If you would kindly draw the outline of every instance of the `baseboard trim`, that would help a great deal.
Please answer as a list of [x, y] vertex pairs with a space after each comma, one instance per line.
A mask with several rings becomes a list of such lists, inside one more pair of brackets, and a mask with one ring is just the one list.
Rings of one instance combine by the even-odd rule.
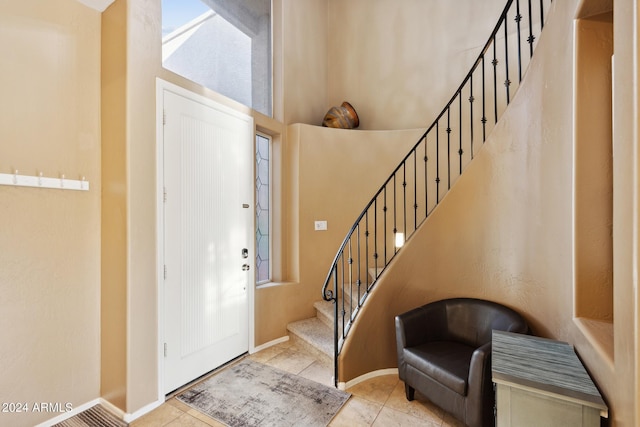
[[99, 398], [73, 408], [71, 411], [63, 413], [40, 424], [36, 425], [36, 427], [49, 427], [53, 425], [64, 421], [100, 403], [101, 403], [101, 399]]
[[114, 405], [110, 402], [101, 397], [98, 400], [102, 407], [113, 415], [117, 417], [119, 419], [125, 421], [125, 412], [121, 409]]
[[152, 411], [160, 406], [165, 403], [165, 400], [158, 400], [151, 403], [141, 408], [133, 413], [123, 413], [122, 420], [128, 423], [130, 423], [135, 420], [143, 416]]
[[389, 375], [398, 375], [398, 368], [386, 368], [388, 369], [383, 369], [370, 372], [360, 376], [347, 382], [342, 382], [338, 383], [338, 388], [341, 390], [345, 390], [367, 380], [380, 376]]
[[248, 353], [253, 354], [265, 349], [284, 342], [289, 341], [289, 336], [287, 335], [282, 337], [268, 342], [256, 347], [253, 347]]
[[35, 426], [36, 427], [49, 427], [62, 422], [89, 409], [98, 404], [117, 418], [125, 422], [130, 423], [155, 409], [163, 404], [165, 402], [159, 400], [145, 406], [132, 414], [126, 413], [122, 410], [103, 398], [98, 398], [73, 408], [73, 410], [66, 412], [44, 422]]

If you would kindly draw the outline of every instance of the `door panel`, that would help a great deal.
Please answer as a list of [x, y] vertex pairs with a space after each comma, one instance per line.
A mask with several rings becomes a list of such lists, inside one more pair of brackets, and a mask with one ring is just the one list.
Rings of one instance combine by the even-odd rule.
[[251, 258], [243, 258], [243, 249], [252, 248], [253, 230], [252, 210], [248, 208], [252, 199], [252, 156], [253, 125], [250, 118], [222, 108], [217, 109], [165, 90], [164, 95], [165, 122], [164, 129], [164, 183], [166, 195], [164, 206], [164, 254], [166, 270], [165, 289], [165, 392], [170, 392], [247, 351], [248, 347], [248, 304], [247, 291], [252, 281], [253, 273], [242, 268]]

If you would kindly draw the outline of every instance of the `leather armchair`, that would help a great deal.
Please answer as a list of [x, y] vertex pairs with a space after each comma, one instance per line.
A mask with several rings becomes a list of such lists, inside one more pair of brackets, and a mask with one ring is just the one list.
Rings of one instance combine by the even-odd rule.
[[470, 298], [455, 298], [433, 302], [395, 317], [399, 378], [404, 381], [407, 400], [413, 400], [415, 389], [432, 402], [471, 427], [493, 426], [495, 398], [491, 377], [491, 350], [492, 330], [498, 330], [519, 333], [529, 333], [529, 328], [524, 318], [512, 309], [490, 301]]

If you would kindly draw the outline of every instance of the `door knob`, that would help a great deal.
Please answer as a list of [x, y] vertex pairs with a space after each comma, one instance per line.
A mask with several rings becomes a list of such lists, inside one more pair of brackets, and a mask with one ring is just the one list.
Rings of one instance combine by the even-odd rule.
[[245, 264], [242, 266], [242, 270], [245, 271], [246, 271], [250, 270], [250, 266], [249, 264]]
[[248, 259], [249, 253], [248, 255], [248, 250], [247, 248], [243, 248], [242, 251], [242, 258], [246, 259], [247, 257]]

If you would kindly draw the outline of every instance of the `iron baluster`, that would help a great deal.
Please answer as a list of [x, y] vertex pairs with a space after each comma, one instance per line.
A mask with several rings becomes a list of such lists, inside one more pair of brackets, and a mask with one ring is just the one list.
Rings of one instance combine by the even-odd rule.
[[492, 61], [494, 73], [493, 72], [494, 86], [494, 118], [495, 116], [494, 124], [496, 124], [498, 119], [498, 114], [497, 91], [497, 66], [498, 64], [496, 46], [496, 39], [494, 33], [493, 40], [493, 61]]
[[[353, 271], [353, 234], [349, 244], [349, 258], [348, 262], [349, 268], [349, 284], [348, 282], [349, 290], [349, 301], [348, 305], [349, 309], [349, 319], [351, 320], [354, 309], [353, 304], [353, 294], [354, 296], [353, 287], [354, 280], [353, 276], [354, 272]], [[343, 295], [343, 299], [347, 297]], [[357, 227], [356, 230], [357, 232]]]
[[418, 215], [418, 211], [417, 188], [417, 152], [415, 147], [412, 151], [413, 151], [414, 167], [414, 181], [413, 185], [414, 191], [414, 230], [417, 229], [418, 223], [417, 219]]
[[473, 111], [474, 103], [475, 99], [473, 93], [473, 72], [470, 77], [470, 95], [469, 99], [470, 107], [470, 149], [471, 153], [470, 154], [471, 161], [474, 157], [474, 140]]
[[533, 23], [532, 4], [532, 0], [528, 0], [528, 4], [529, 24], [529, 36], [527, 40], [527, 41], [529, 43], [530, 59], [533, 55], [533, 45], [535, 40], [535, 36], [533, 34]]
[[424, 168], [425, 172], [424, 176], [425, 194], [425, 217], [427, 217], [429, 212], [428, 197], [428, 164], [427, 141], [427, 137], [426, 135], [422, 138], [424, 138]]
[[384, 192], [384, 209], [383, 207], [384, 215], [384, 253], [385, 267], [388, 263], [387, 252], [387, 209], [388, 211], [387, 204], [387, 192], [386, 185], [385, 183]]
[[440, 182], [439, 163], [440, 158], [439, 153], [439, 121], [436, 121], [436, 180], [435, 178], [436, 186], [436, 204], [439, 203], [440, 198], [439, 197], [439, 184]]
[[450, 107], [448, 107], [447, 110], [447, 130], [446, 128], [447, 136], [447, 167], [448, 185], [447, 189], [450, 189], [451, 185], [451, 175], [450, 171], [451, 167], [450, 152], [450, 137], [451, 133], [450, 120]]
[[365, 295], [369, 288], [369, 273], [368, 275], [369, 269], [369, 211], [366, 212], [365, 219], [365, 275], [364, 273], [365, 281]]
[[356, 241], [356, 257], [357, 261], [356, 266], [356, 278], [357, 296], [356, 309], [360, 307], [360, 300], [361, 278], [361, 236], [360, 223], [357, 228]]
[[516, 0], [516, 16], [515, 20], [517, 24], [517, 35], [518, 57], [518, 61], [519, 83], [522, 79], [522, 70], [521, 47], [521, 26], [520, 24], [522, 19], [522, 15], [520, 13], [520, 0]]
[[486, 140], [486, 125], [487, 121], [486, 114], [486, 87], [485, 64], [485, 57], [483, 53], [482, 58], [482, 118], [481, 120], [483, 132], [483, 144]]
[[397, 170], [393, 176], [393, 238], [394, 256], [397, 251], [397, 248], [395, 244], [395, 240], [397, 232], [397, 184], [396, 180], [397, 174]]
[[[337, 300], [335, 296], [333, 300], [334, 310], [334, 335], [333, 339], [334, 347], [334, 386], [337, 387], [338, 385], [338, 357], [339, 351], [338, 344], [339, 346], [338, 338], [339, 322], [338, 311], [339, 305]], [[337, 265], [333, 265], [333, 270], [330, 274], [333, 278], [335, 295], [337, 296], [338, 278], [338, 269]]]
[[507, 106], [510, 102], [510, 85], [511, 83], [509, 79], [509, 71], [508, 48], [508, 39], [507, 20], [504, 21], [505, 44], [505, 70], [506, 76], [505, 83], [506, 91], [506, 100]]
[[407, 234], [407, 206], [406, 208], [407, 203], [406, 186], [407, 186], [406, 177], [406, 160], [403, 164], [403, 204], [402, 208], [403, 218], [403, 240]]
[[377, 279], [378, 273], [378, 247], [377, 224], [377, 195], [374, 200], [374, 254], [373, 256], [374, 260], [375, 276], [372, 281], [372, 285]]
[[459, 173], [462, 174], [463, 166], [463, 151], [464, 153], [462, 146], [462, 113], [463, 115], [462, 106], [462, 92], [460, 92], [459, 95], [459, 152], [458, 150], [459, 158]]
[[346, 305], [344, 295], [345, 297], [345, 267], [344, 252], [342, 258], [342, 265], [341, 276], [342, 276], [340, 297], [342, 304], [341, 317], [342, 315], [342, 326], [341, 339], [344, 339], [346, 335], [345, 331], [345, 327], [347, 323], [346, 320]]

